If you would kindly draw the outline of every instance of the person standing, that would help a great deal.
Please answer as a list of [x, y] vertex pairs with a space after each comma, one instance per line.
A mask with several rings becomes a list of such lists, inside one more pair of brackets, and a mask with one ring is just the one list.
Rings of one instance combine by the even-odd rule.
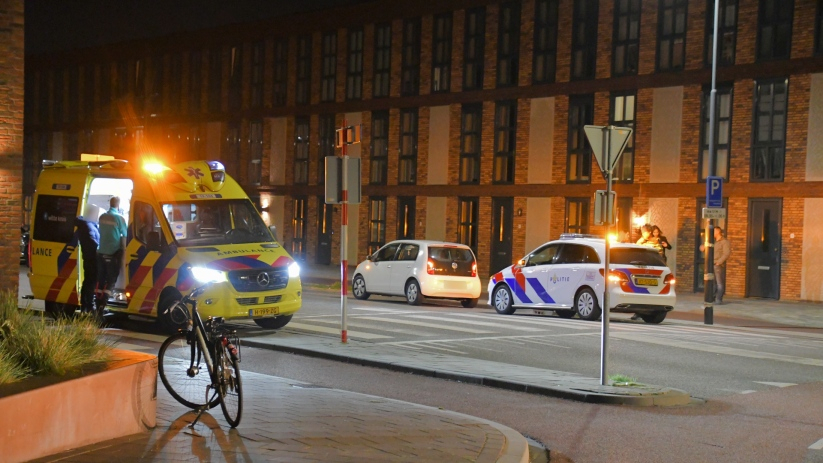
[[665, 264], [667, 261], [666, 250], [671, 250], [672, 248], [667, 239], [662, 233], [662, 231], [656, 224], [652, 227], [652, 231], [651, 238], [657, 240], [657, 247], [660, 254]]
[[84, 313], [95, 313], [95, 291], [98, 281], [97, 258], [97, 251], [100, 239], [98, 223], [86, 220], [84, 217], [80, 216], [75, 219], [75, 240], [79, 243], [82, 255], [83, 275], [83, 279], [81, 287], [81, 311]]
[[722, 305], [726, 286], [726, 264], [731, 252], [730, 242], [725, 238], [721, 227], [717, 226], [714, 229], [714, 237], [715, 241], [714, 246], [714, 274], [716, 287], [715, 290], [715, 299], [714, 303], [717, 305]]
[[115, 284], [118, 278], [126, 245], [127, 227], [125, 219], [119, 212], [120, 198], [115, 196], [110, 199], [110, 207], [108, 211], [100, 216], [99, 221], [100, 240], [98, 250], [98, 273], [97, 304], [97, 311], [101, 313], [111, 295]]

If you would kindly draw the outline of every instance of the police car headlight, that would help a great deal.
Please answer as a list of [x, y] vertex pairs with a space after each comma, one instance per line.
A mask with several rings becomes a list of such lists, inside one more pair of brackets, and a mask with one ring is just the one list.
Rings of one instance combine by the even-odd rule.
[[299, 277], [300, 273], [300, 267], [298, 263], [294, 262], [288, 266], [288, 273], [290, 278], [294, 278]]
[[194, 278], [201, 283], [218, 282], [222, 282], [227, 281], [226, 273], [222, 271], [217, 270], [204, 267], [192, 267], [191, 272]]

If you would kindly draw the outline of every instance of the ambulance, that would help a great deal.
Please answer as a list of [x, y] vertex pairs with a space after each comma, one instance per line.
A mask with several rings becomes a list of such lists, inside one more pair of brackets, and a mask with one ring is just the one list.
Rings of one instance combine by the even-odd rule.
[[116, 314], [156, 318], [163, 327], [171, 329], [182, 324], [168, 309], [192, 290], [207, 281], [212, 283], [199, 299], [198, 308], [202, 315], [235, 319], [251, 319], [262, 328], [277, 329], [286, 325], [303, 304], [299, 265], [276, 240], [247, 195], [219, 161], [194, 161], [168, 165], [149, 161], [140, 166], [108, 156], [83, 154], [81, 161], [45, 161], [34, 194], [29, 248], [30, 260], [29, 277], [34, 299], [44, 300], [46, 312], [54, 316], [74, 313], [79, 307], [79, 295], [83, 279], [82, 250], [75, 235], [75, 218], [79, 216], [94, 222], [108, 209], [112, 196], [120, 197], [121, 212], [128, 224], [127, 246], [123, 258], [123, 268], [106, 307]]

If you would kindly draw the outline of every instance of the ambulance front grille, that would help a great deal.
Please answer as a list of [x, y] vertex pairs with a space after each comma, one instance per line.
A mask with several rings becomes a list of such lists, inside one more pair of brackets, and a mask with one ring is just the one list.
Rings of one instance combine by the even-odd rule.
[[262, 302], [259, 302], [259, 297], [250, 297], [236, 298], [236, 302], [240, 305], [244, 305], [245, 306], [249, 305], [266, 304], [271, 304], [276, 303], [280, 301], [282, 297], [281, 295], [275, 295], [273, 296], [268, 296], [264, 297]]
[[235, 290], [239, 292], [254, 292], [278, 290], [285, 288], [288, 284], [289, 278], [287, 268], [283, 267], [281, 268], [247, 269], [230, 271], [228, 277]]

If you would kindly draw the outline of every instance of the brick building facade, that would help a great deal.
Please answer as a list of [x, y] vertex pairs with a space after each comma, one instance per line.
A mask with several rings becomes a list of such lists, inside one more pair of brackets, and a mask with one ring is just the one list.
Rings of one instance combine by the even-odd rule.
[[[109, 46], [27, 57], [26, 132], [24, 193], [31, 195], [41, 159], [76, 159], [81, 152], [99, 152], [136, 160], [149, 152], [170, 161], [200, 158], [221, 159], [251, 194], [288, 249], [302, 260], [332, 265], [340, 262], [340, 208], [323, 204], [323, 156], [333, 154], [331, 125], [362, 124], [362, 143], [348, 148], [362, 163], [362, 204], [350, 207], [349, 262], [357, 262], [378, 246], [401, 236], [466, 242], [474, 248], [484, 276], [564, 232], [603, 233], [593, 222], [592, 196], [605, 182], [582, 134], [583, 124], [633, 126], [634, 136], [617, 169], [619, 232], [636, 240], [640, 223], [659, 224], [674, 245], [668, 259], [678, 278], [680, 291], [700, 290], [702, 284], [701, 215], [708, 167], [708, 98], [711, 79], [711, 25], [713, 2], [691, 0], [614, 2], [590, 0], [448, 0], [434, 4], [398, 4], [382, 0], [350, 7]], [[722, 0], [718, 65], [716, 174], [723, 177], [728, 220], [722, 221], [734, 249], [728, 268], [728, 295], [823, 301], [823, 274], [815, 263], [823, 245], [823, 221], [813, 212], [823, 205], [823, 138], [814, 128], [823, 123], [823, 0]]]

